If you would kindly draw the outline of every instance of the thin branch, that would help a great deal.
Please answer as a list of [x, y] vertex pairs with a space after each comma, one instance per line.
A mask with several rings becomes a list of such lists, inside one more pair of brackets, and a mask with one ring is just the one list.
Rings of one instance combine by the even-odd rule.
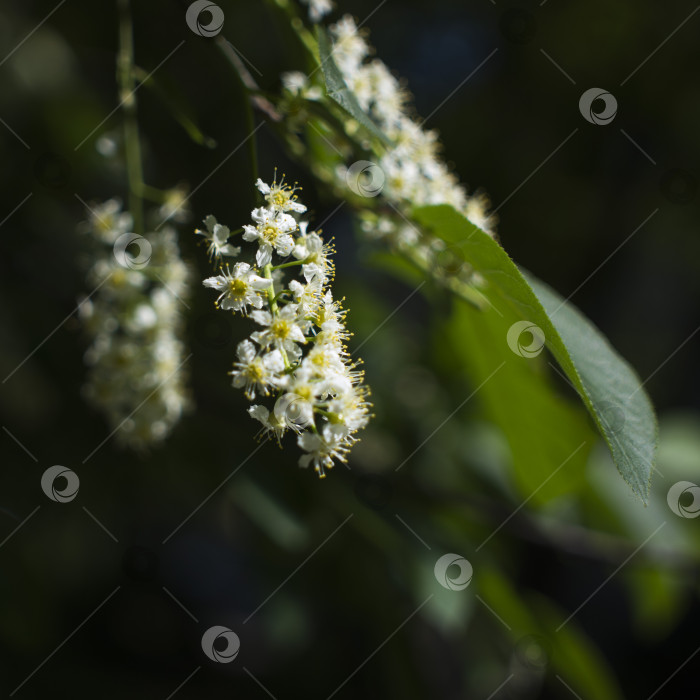
[[134, 229], [137, 234], [143, 234], [145, 229], [142, 196], [143, 182], [140, 139], [137, 118], [137, 105], [134, 87], [134, 54], [132, 21], [129, 0], [118, 0], [119, 16], [119, 52], [117, 62], [117, 73], [121, 103], [124, 111], [124, 125], [125, 147], [129, 188], [129, 209], [134, 221]]
[[259, 94], [261, 90], [256, 80], [248, 70], [235, 49], [223, 36], [219, 35], [215, 40], [218, 47], [231, 64], [238, 75], [242, 84], [250, 92], [249, 97], [253, 106], [274, 122], [281, 122], [283, 117], [271, 101]]
[[[534, 544], [546, 546], [575, 556], [587, 558], [612, 564], [617, 564], [631, 553], [637, 545], [623, 537], [550, 518], [534, 515], [530, 513], [520, 512], [503, 527], [513, 535]], [[431, 490], [429, 495], [444, 506], [447, 502], [476, 510], [494, 524], [499, 524], [512, 513], [512, 509], [507, 506], [488, 499], [471, 497], [448, 492]], [[700, 576], [700, 560], [690, 557], [684, 553], [672, 549], [647, 547], [644, 552], [647, 561], [683, 572], [694, 577]]]

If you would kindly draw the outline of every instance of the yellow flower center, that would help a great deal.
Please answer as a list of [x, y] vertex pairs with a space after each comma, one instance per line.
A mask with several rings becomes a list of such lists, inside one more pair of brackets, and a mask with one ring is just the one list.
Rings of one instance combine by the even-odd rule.
[[237, 278], [229, 281], [229, 293], [233, 296], [237, 297], [241, 297], [245, 295], [247, 291], [248, 286], [245, 281]]
[[273, 203], [278, 206], [281, 207], [286, 204], [289, 198], [287, 193], [281, 190], [274, 193], [271, 197]]
[[308, 401], [312, 398], [312, 394], [311, 387], [307, 385], [308, 386], [302, 386], [296, 389], [294, 392], [304, 400]]
[[263, 379], [264, 376], [262, 368], [258, 362], [253, 362], [247, 369], [247, 375], [250, 381], [257, 382]]
[[318, 353], [311, 356], [311, 362], [316, 366], [320, 368], [325, 368], [330, 365], [328, 359], [323, 353]]
[[289, 322], [283, 319], [277, 319], [271, 324], [270, 329], [273, 336], [281, 340], [286, 339], [290, 332], [291, 328]]
[[268, 224], [263, 228], [262, 232], [262, 236], [264, 240], [268, 243], [273, 244], [276, 240], [279, 234], [278, 228], [274, 225]]

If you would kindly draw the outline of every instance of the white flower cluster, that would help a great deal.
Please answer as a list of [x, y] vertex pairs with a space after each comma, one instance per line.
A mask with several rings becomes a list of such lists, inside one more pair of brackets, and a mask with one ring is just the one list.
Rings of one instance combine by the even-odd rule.
[[[410, 207], [431, 204], [450, 204], [473, 223], [491, 235], [495, 235], [496, 217], [488, 213], [489, 201], [483, 193], [469, 194], [440, 157], [441, 148], [436, 130], [423, 129], [409, 114], [410, 94], [380, 59], [371, 57], [373, 50], [351, 16], [347, 15], [329, 27], [333, 45], [332, 56], [349, 88], [355, 95], [360, 106], [388, 138], [392, 145], [376, 146], [377, 162], [359, 161], [350, 167], [340, 166], [333, 175], [336, 185], [346, 193], [348, 187], [367, 199], [367, 207], [360, 207], [361, 227], [371, 237], [384, 240], [405, 253], [423, 268], [439, 275], [442, 271], [454, 276], [448, 262], [458, 267], [464, 282], [476, 282], [469, 267], [452, 260], [442, 241], [427, 234], [410, 223], [407, 214]], [[292, 96], [315, 100], [315, 87], [303, 74], [291, 73], [282, 76], [283, 85]], [[378, 213], [370, 199], [380, 193], [392, 204], [393, 211]], [[354, 169], [359, 163], [368, 166]]]
[[89, 370], [84, 392], [89, 402], [103, 412], [121, 443], [141, 451], [166, 437], [189, 405], [185, 384], [183, 332], [184, 320], [179, 306], [188, 295], [189, 272], [180, 257], [175, 230], [167, 227], [143, 237], [131, 233], [132, 219], [117, 200], [110, 200], [91, 209], [85, 231], [100, 243], [86, 281], [95, 291], [80, 303], [80, 316], [92, 342], [84, 357]]
[[334, 4], [332, 0], [300, 0], [309, 7], [309, 17], [314, 23], [319, 21], [334, 8]]
[[329, 28], [334, 42], [333, 57], [341, 72], [346, 83], [356, 96], [360, 105], [394, 144], [383, 155], [379, 162], [387, 182], [382, 194], [396, 203], [409, 202], [414, 205], [433, 204], [450, 204], [483, 230], [494, 233], [495, 220], [487, 214], [488, 202], [483, 195], [469, 196], [439, 156], [440, 146], [436, 130], [425, 130], [406, 113], [410, 96], [382, 61], [376, 58], [368, 60], [372, 49], [358, 29], [352, 17], [347, 15]]
[[297, 200], [294, 188], [275, 181], [270, 186], [258, 179], [256, 186], [265, 198], [266, 206], [252, 210], [252, 224], [241, 228], [243, 240], [257, 244], [254, 260], [222, 265], [221, 258], [238, 256], [241, 249], [230, 244], [231, 231], [209, 215], [205, 220], [206, 230], [196, 232], [208, 241], [210, 254], [219, 262], [219, 274], [204, 280], [204, 285], [218, 291], [217, 307], [251, 317], [259, 328], [237, 346], [237, 360], [231, 373], [233, 386], [243, 389], [248, 400], [273, 395], [276, 401], [272, 410], [262, 405], [252, 405], [248, 413], [262, 424], [264, 434], [280, 440], [288, 428], [296, 433], [298, 445], [305, 453], [298, 462], [303, 468], [312, 465], [321, 478], [336, 460], [344, 462], [358, 430], [365, 426], [369, 418], [368, 390], [362, 383], [363, 374], [350, 359], [345, 346], [349, 334], [345, 325], [345, 313], [333, 298], [329, 285], [333, 276], [332, 247], [322, 239], [319, 231], [310, 231], [306, 221], [298, 222], [294, 216], [305, 213], [306, 207]]

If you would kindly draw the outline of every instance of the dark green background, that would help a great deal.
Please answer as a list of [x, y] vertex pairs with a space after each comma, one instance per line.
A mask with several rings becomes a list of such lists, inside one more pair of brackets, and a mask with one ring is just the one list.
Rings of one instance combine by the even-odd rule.
[[[392, 472], [471, 389], [442, 357], [440, 329], [448, 304], [416, 296], [361, 348], [378, 416], [346, 469], [338, 466], [323, 483], [296, 467], [297, 447], [266, 445], [163, 545], [162, 541], [243, 461], [255, 445], [244, 398], [230, 388], [225, 374], [248, 324], [214, 311], [211, 296], [195, 284], [188, 323], [189, 369], [197, 410], [181, 422], [167, 445], [144, 458], [119, 450], [112, 441], [81, 465], [110, 429], [81, 399], [85, 337], [72, 317], [0, 388], [2, 424], [36, 456], [36, 463], [4, 432], [1, 436], [0, 539], [8, 535], [38, 504], [42, 507], [0, 550], [0, 692], [6, 696], [118, 586], [117, 594], [22, 687], [15, 697], [168, 697], [195, 668], [203, 666], [175, 697], [265, 697], [243, 665], [277, 697], [327, 697], [416, 607], [414, 583], [442, 551], [470, 551], [512, 508], [506, 501], [480, 509], [468, 500], [489, 491], [474, 466], [468, 426], [478, 424], [479, 406], [471, 404], [398, 474]], [[499, 52], [433, 115], [427, 124], [440, 131], [447, 159], [470, 187], [483, 187], [497, 206], [532, 174], [499, 212], [501, 241], [513, 258], [567, 297], [612, 255], [572, 298], [646, 380], [694, 331], [700, 314], [700, 250], [698, 205], [700, 13], [688, 20], [624, 85], [620, 85], [694, 9], [694, 3], [585, 2], [508, 3], [387, 0], [366, 23], [379, 56], [408, 81], [418, 114], [429, 115], [495, 47]], [[0, 68], [0, 116], [28, 147], [0, 124], [1, 255], [0, 260], [0, 365], [4, 377], [72, 311], [84, 286], [85, 246], [75, 228], [85, 213], [80, 202], [125, 195], [124, 171], [95, 152], [97, 135], [120, 131], [119, 111], [76, 152], [75, 147], [117, 104], [115, 77], [116, 13], [112, 3], [68, 0]], [[211, 150], [192, 143], [153, 91], [138, 91], [146, 180], [152, 186], [199, 185], [246, 135], [240, 92], [228, 65], [211, 42], [190, 33], [183, 18], [188, 2], [135, 2], [136, 62], [149, 72], [183, 39], [187, 42], [156, 74], [219, 145]], [[336, 697], [486, 698], [506, 673], [513, 649], [481, 608], [469, 628], [456, 632], [416, 617], [353, 677]], [[576, 619], [604, 653], [627, 697], [647, 697], [695, 648], [700, 615], [691, 597], [677, 624], [643, 636], [635, 625], [629, 591], [615, 578]], [[499, 533], [491, 561], [516, 588], [539, 592], [571, 612], [616, 566], [532, 543], [516, 529]], [[370, 267], [343, 209], [323, 226], [336, 239], [339, 295], [345, 295], [357, 346], [411, 290]], [[262, 88], [278, 91], [280, 71], [304, 65], [282, 22], [263, 2], [222, 2], [225, 36], [259, 69]], [[235, 229], [247, 221], [253, 194], [247, 150], [242, 147], [193, 195], [191, 225], [182, 226], [181, 245], [199, 280], [209, 271], [190, 231], [209, 212]], [[690, 421], [700, 408], [696, 335], [646, 385], [662, 418]], [[269, 180], [275, 165], [304, 186], [303, 198], [318, 223], [338, 205], [315, 188], [310, 173], [287, 159], [270, 129], [259, 131], [260, 173]], [[0, 56], [8, 54], [57, 4], [16, 0], [0, 7]], [[202, 632], [213, 623], [229, 626], [241, 636], [241, 655], [229, 666], [210, 664], [198, 647]], [[81, 493], [70, 505], [53, 504], [40, 491], [39, 476], [51, 464], [64, 464], [80, 473]], [[618, 99], [619, 113], [607, 127], [588, 124], [578, 112], [578, 98], [589, 87], [607, 88]], [[432, 471], [464, 471], [465, 506], [449, 502]], [[353, 517], [245, 626], [241, 623], [352, 513]], [[656, 698], [675, 698], [697, 677], [697, 656]], [[510, 697], [573, 697], [550, 677], [541, 689]], [[371, 2], [342, 2], [340, 8], [364, 19], [377, 5]], [[398, 512], [433, 546], [428, 553], [395, 518]], [[677, 578], [683, 597], [697, 587], [697, 569]], [[83, 510], [91, 511], [118, 539], [115, 543]], [[537, 171], [533, 172], [575, 128], [578, 132]], [[199, 620], [195, 623], [163, 590], [163, 585]], [[569, 74], [575, 86], [542, 53], [543, 49]], [[651, 220], [623, 245], [624, 240], [657, 208]], [[624, 130], [656, 163], [652, 163], [620, 130]]]

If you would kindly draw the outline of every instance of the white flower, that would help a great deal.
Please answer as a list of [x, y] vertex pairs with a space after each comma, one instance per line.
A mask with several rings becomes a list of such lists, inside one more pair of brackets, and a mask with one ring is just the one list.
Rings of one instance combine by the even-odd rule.
[[240, 311], [245, 314], [249, 305], [259, 310], [264, 304], [260, 292], [267, 289], [272, 281], [256, 274], [256, 269], [251, 267], [248, 263], [235, 263], [232, 273], [228, 267], [222, 275], [205, 279], [203, 285], [221, 292], [216, 303], [224, 310]]
[[274, 412], [277, 419], [298, 434], [314, 423], [314, 409], [317, 394], [313, 385], [296, 381], [288, 392], [281, 396], [275, 403]]
[[209, 242], [208, 253], [210, 258], [219, 258], [222, 256], [228, 256], [235, 257], [240, 253], [241, 249], [228, 243], [231, 234], [228, 227], [218, 224], [216, 218], [209, 214], [204, 221], [208, 230], [204, 231], [197, 229], [195, 233], [204, 237]]
[[332, 11], [334, 4], [331, 0], [301, 0], [309, 6], [309, 17], [314, 22], [318, 22], [325, 15]]
[[328, 403], [328, 411], [334, 415], [334, 421], [330, 423], [330, 429], [345, 437], [364, 427], [369, 422], [369, 414], [368, 405], [363, 395], [354, 390], [339, 394]]
[[302, 272], [307, 282], [311, 282], [313, 278], [320, 278], [320, 283], [324, 286], [329, 276], [333, 275], [334, 269], [329, 257], [333, 250], [331, 245], [325, 244], [317, 232], [306, 233], [307, 222], [300, 222], [299, 226], [302, 235], [298, 237], [292, 255], [305, 263], [302, 267]]
[[345, 313], [340, 307], [340, 303], [333, 300], [332, 294], [329, 289], [324, 295], [322, 303], [317, 312], [315, 322], [320, 330], [317, 336], [317, 342], [332, 343], [336, 345], [340, 345], [348, 338], [349, 334], [344, 324], [344, 319]]
[[264, 426], [262, 430], [264, 434], [273, 434], [279, 444], [281, 438], [286, 431], [287, 426], [284, 422], [280, 422], [275, 414], [270, 412], [267, 408], [261, 405], [253, 405], [248, 410], [249, 415], [260, 422]]
[[306, 206], [297, 201], [295, 193], [296, 188], [288, 186], [282, 181], [278, 184], [275, 179], [272, 185], [269, 185], [258, 178], [256, 182], [256, 186], [263, 195], [271, 208], [280, 212], [293, 211], [297, 213], [304, 213], [306, 210]]
[[334, 39], [333, 58], [348, 82], [360, 67], [361, 63], [369, 53], [369, 47], [365, 40], [358, 32], [354, 19], [350, 15], [346, 15], [329, 28]]
[[309, 100], [319, 100], [322, 96], [322, 92], [319, 86], [311, 85], [307, 76], [303, 73], [299, 71], [290, 71], [282, 74], [281, 79], [284, 88], [293, 95], [302, 97]]
[[334, 460], [346, 462], [349, 449], [345, 439], [339, 436], [329, 429], [328, 422], [320, 433], [306, 432], [299, 435], [297, 442], [300, 448], [309, 454], [300, 456], [299, 465], [305, 468], [312, 464], [321, 478], [326, 477], [325, 470], [334, 467]]
[[158, 315], [154, 307], [147, 303], [142, 303], [137, 306], [127, 318], [125, 318], [124, 325], [130, 332], [135, 333], [153, 328], [155, 327], [158, 321]]
[[257, 226], [244, 225], [243, 239], [247, 241], [258, 241], [259, 247], [256, 256], [256, 262], [261, 268], [271, 262], [273, 249], [279, 256], [286, 257], [291, 253], [294, 247], [294, 239], [290, 233], [297, 229], [297, 221], [288, 214], [264, 208], [256, 208], [250, 215]]
[[404, 112], [407, 99], [407, 94], [401, 87], [399, 82], [391, 73], [387, 67], [382, 61], [375, 59], [367, 66], [368, 78], [371, 84], [374, 97], [373, 104], [373, 115], [384, 127], [386, 131], [392, 131], [395, 125], [400, 122]]
[[264, 396], [269, 395], [269, 388], [273, 386], [280, 386], [279, 376], [285, 369], [283, 358], [278, 349], [263, 355], [258, 355], [255, 346], [251, 341], [246, 339], [237, 346], [237, 354], [239, 361], [234, 363], [234, 370], [228, 373], [233, 377], [232, 383], [235, 388], [245, 388], [245, 396], [250, 399], [254, 399], [258, 390]]
[[159, 210], [159, 217], [164, 219], [182, 223], [188, 219], [190, 215], [188, 204], [188, 192], [183, 186], [178, 186], [166, 192], [165, 199]]
[[[293, 94], [297, 95], [300, 94], [308, 87], [309, 83], [308, 77], [302, 71], [290, 71], [282, 74], [281, 78], [284, 88]], [[261, 180], [259, 177], [255, 185], [260, 189]], [[267, 194], [264, 191], [263, 194]]]
[[304, 284], [293, 278], [289, 283], [289, 288], [293, 295], [295, 301], [298, 305], [302, 315], [306, 317], [314, 314], [317, 310], [320, 304], [324, 281], [320, 275], [316, 275], [308, 283]]
[[316, 342], [309, 352], [303, 360], [300, 367], [295, 376], [303, 381], [318, 380], [325, 381], [337, 375], [342, 375], [345, 370], [343, 360], [338, 352], [337, 347], [330, 343]]
[[118, 237], [124, 233], [129, 232], [133, 225], [133, 220], [130, 212], [122, 212], [121, 207], [121, 202], [117, 199], [111, 199], [103, 203], [92, 206], [89, 210], [89, 231], [105, 243], [112, 244], [116, 241]]
[[294, 304], [286, 304], [278, 313], [274, 315], [268, 311], [253, 311], [249, 316], [261, 326], [267, 327], [265, 331], [257, 331], [251, 334], [251, 338], [263, 348], [273, 345], [286, 351], [296, 357], [301, 353], [296, 343], [305, 343], [306, 339], [302, 327], [302, 321], [298, 315], [298, 307]]

